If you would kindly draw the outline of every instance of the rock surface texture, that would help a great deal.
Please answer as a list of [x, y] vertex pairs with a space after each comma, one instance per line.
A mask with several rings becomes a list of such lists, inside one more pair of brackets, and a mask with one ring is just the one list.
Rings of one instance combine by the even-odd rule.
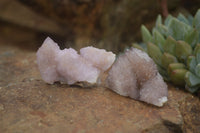
[[35, 51], [31, 52], [25, 50], [21, 50], [0, 39], [0, 133], [21, 132], [33, 132], [42, 133], [46, 132], [50, 133], [61, 132], [85, 132], [89, 133], [98, 132], [103, 133], [107, 132], [146, 133], [198, 133], [200, 130], [200, 102], [198, 98], [193, 96], [190, 94], [177, 89], [170, 85], [169, 84], [168, 101], [161, 109], [126, 97], [123, 97], [105, 88], [101, 88], [97, 87], [92, 89], [84, 89], [76, 87], [70, 87], [66, 85], [57, 84], [51, 85], [46, 84], [41, 78], [36, 63]]

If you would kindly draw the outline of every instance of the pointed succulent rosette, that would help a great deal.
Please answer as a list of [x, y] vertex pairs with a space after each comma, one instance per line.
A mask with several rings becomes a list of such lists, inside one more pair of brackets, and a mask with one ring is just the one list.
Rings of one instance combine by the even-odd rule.
[[143, 43], [142, 45], [134, 44], [133, 43], [133, 47], [146, 51], [149, 55], [156, 63], [160, 73], [164, 78], [165, 80], [170, 81], [176, 85], [183, 86], [190, 92], [192, 93], [196, 92], [200, 90], [200, 8], [194, 17], [190, 16], [186, 17], [180, 13], [177, 18], [170, 15], [166, 18], [163, 23], [160, 14], [157, 18], [155, 26], [152, 31], [152, 33], [142, 24], [141, 28]]

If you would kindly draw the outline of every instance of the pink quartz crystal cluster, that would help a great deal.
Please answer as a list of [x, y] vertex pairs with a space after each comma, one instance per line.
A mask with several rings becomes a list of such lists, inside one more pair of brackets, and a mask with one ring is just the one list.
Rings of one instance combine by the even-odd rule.
[[62, 50], [60, 50], [59, 46], [53, 40], [48, 37], [44, 42], [37, 52], [37, 63], [42, 77], [45, 82], [52, 84], [57, 81], [62, 83], [66, 83], [70, 85], [79, 82], [86, 82], [92, 84], [96, 84], [101, 74], [107, 75], [105, 79], [101, 85], [104, 85], [115, 92], [123, 96], [128, 96], [134, 99], [142, 101], [158, 106], [162, 106], [167, 101], [168, 91], [167, 86], [158, 72], [156, 65], [153, 61], [146, 53], [134, 48], [128, 50], [123, 54], [119, 55], [115, 61], [115, 56], [112, 52], [108, 52], [102, 49], [98, 49], [93, 47], [87, 47], [80, 49], [80, 54], [75, 50], [71, 48]]
[[163, 104], [167, 101], [168, 91], [167, 85], [166, 85], [158, 71], [156, 66], [152, 59], [144, 52], [140, 50], [133, 48], [129, 50], [128, 50], [123, 54], [120, 55], [116, 61], [112, 66], [111, 70], [109, 71], [108, 76], [106, 80], [106, 83], [107, 87], [111, 89], [117, 93], [123, 96], [128, 96], [134, 99], [142, 101], [159, 106], [163, 106]]
[[67, 49], [67, 48], [60, 50], [59, 46], [53, 40], [48, 37], [44, 42], [37, 52], [37, 63], [42, 77], [44, 81], [50, 84], [53, 84], [54, 82], [59, 81], [62, 83], [66, 83], [70, 85], [75, 83], [78, 82], [87, 82], [92, 84], [96, 83], [98, 78], [100, 74], [101, 73], [107, 70], [113, 63], [115, 59], [115, 55], [111, 52], [106, 52], [105, 50], [92, 47], [87, 47], [83, 48], [80, 50], [80, 54], [75, 50], [71, 48]]

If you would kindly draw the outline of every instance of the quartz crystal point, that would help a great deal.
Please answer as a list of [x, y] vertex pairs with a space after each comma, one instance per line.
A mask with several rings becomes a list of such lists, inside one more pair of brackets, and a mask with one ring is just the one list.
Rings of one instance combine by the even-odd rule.
[[163, 106], [163, 105], [167, 100], [168, 93], [168, 89], [167, 86], [158, 72], [157, 68], [154, 62], [153, 61], [146, 53], [134, 48], [133, 48], [129, 50], [128, 50], [123, 54], [119, 55], [119, 56], [112, 66], [110, 70], [106, 79], [106, 86], [117, 93], [123, 96], [128, 96], [134, 99], [142, 101], [158, 106]]
[[111, 52], [107, 52], [103, 49], [93, 48], [95, 47], [89, 46], [91, 47], [87, 47], [80, 49], [80, 55], [90, 62], [96, 67], [103, 71], [106, 71], [113, 63], [115, 59], [115, 55]]
[[92, 66], [92, 64], [79, 55], [74, 49], [70, 48], [68, 49], [64, 49], [57, 53], [56, 61], [57, 63], [57, 71], [59, 74], [61, 78], [60, 81], [62, 82], [66, 82], [69, 84], [73, 84], [77, 82], [87, 81], [87, 82], [91, 83], [95, 83], [97, 79], [100, 72], [100, 70], [95, 67]]
[[107, 70], [109, 68], [110, 68], [113, 63], [115, 59], [115, 55], [111, 52], [106, 52], [105, 50], [92, 47], [86, 47], [81, 49], [80, 52], [81, 54], [79, 55], [76, 50], [72, 49], [72, 48], [61, 50], [60, 49], [58, 45], [53, 40], [48, 37], [44, 42], [37, 52], [37, 63], [43, 80], [48, 83], [52, 84], [57, 81], [59, 81], [62, 83], [73, 84], [77, 82], [85, 82], [93, 84], [95, 84], [100, 74]]
[[56, 81], [59, 81], [59, 77], [60, 77], [57, 71], [57, 63], [55, 59], [59, 50], [59, 46], [53, 40], [48, 37], [43, 43], [43, 44], [39, 49], [37, 52], [37, 62], [39, 70], [43, 80], [48, 83], [51, 84], [52, 84]]

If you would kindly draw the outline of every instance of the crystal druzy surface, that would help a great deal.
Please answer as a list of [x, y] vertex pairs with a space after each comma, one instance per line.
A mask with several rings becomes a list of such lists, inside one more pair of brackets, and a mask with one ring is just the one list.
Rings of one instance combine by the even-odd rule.
[[112, 66], [111, 70], [109, 71], [108, 76], [106, 80], [106, 86], [117, 93], [123, 96], [128, 96], [134, 99], [142, 101], [159, 106], [163, 106], [163, 105], [167, 100], [168, 93], [168, 89], [166, 84], [158, 72], [157, 68], [155, 64], [151, 58], [144, 52], [140, 50], [132, 48], [133, 49], [128, 50], [123, 54], [120, 55]]
[[99, 49], [92, 47], [87, 47], [83, 48], [80, 50], [80, 54], [78, 54], [78, 52], [72, 48], [60, 50], [59, 46], [53, 40], [48, 37], [43, 43], [41, 47], [38, 49], [37, 54], [37, 63], [42, 77], [44, 81], [50, 84], [52, 84], [57, 81], [59, 81], [63, 83], [72, 84], [76, 83], [77, 82], [87, 82], [92, 84], [96, 83], [97, 80], [99, 76], [99, 74], [105, 71], [109, 68], [110, 68], [113, 63], [115, 59], [115, 55], [111, 52], [107, 52], [103, 49]]

